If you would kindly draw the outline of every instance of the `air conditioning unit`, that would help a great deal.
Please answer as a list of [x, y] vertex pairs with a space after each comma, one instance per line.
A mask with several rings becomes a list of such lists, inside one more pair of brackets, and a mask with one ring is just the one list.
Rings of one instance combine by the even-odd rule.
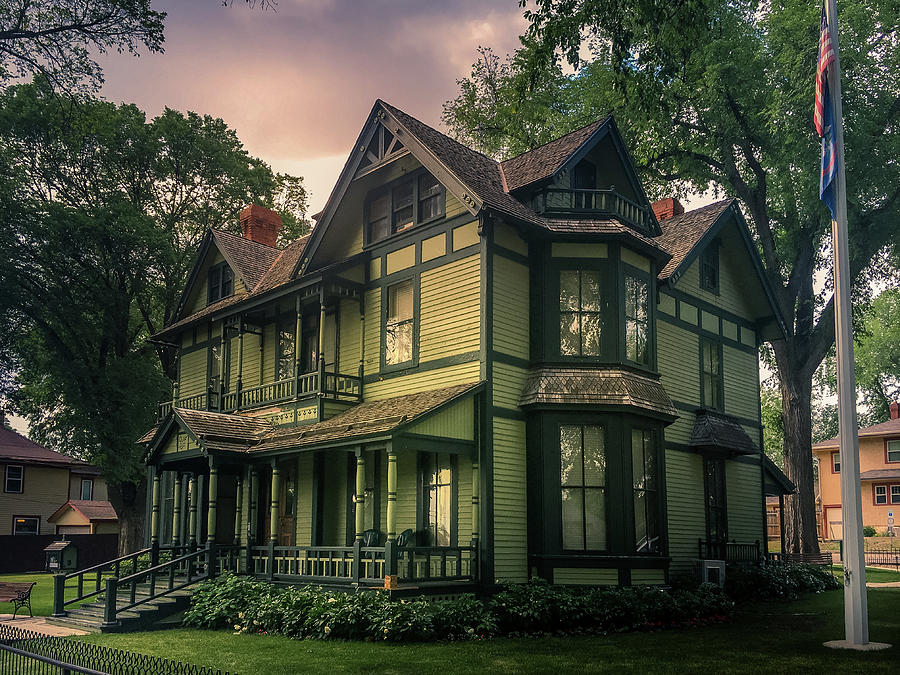
[[724, 560], [698, 560], [697, 565], [701, 583], [713, 583], [721, 587], [724, 587], [725, 580], [726, 564]]

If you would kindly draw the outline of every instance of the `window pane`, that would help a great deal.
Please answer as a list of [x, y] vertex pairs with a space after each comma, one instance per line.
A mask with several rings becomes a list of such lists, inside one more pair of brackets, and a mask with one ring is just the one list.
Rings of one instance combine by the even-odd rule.
[[439, 195], [420, 200], [419, 205], [419, 222], [424, 222], [441, 215], [441, 199]]
[[81, 500], [92, 500], [93, 480], [83, 479], [81, 483]]
[[892, 485], [891, 488], [891, 503], [896, 504], [900, 503], [900, 485]]
[[581, 427], [573, 425], [561, 425], [560, 430], [560, 479], [561, 485], [583, 485], [581, 442]]
[[401, 321], [413, 318], [413, 290], [411, 281], [401, 283], [397, 284], [389, 288], [389, 298], [388, 319], [391, 321]]
[[393, 209], [396, 211], [401, 208], [412, 205], [413, 196], [413, 185], [412, 181], [407, 181], [394, 187], [392, 191], [393, 197]]
[[581, 356], [599, 356], [601, 347], [601, 318], [599, 314], [590, 313], [592, 314], [582, 314], [582, 345]]
[[583, 507], [583, 489], [562, 489], [562, 540], [564, 549], [584, 550], [585, 546], [584, 536]]
[[433, 197], [439, 194], [441, 190], [440, 185], [437, 179], [429, 173], [425, 173], [419, 177], [419, 196], [420, 200]]
[[900, 441], [896, 440], [886, 442], [887, 446], [888, 462], [900, 462]]
[[14, 517], [14, 530], [13, 534], [18, 535], [38, 535], [38, 524], [39, 522], [37, 518], [32, 518]]
[[577, 311], [579, 308], [579, 275], [577, 271], [560, 271], [560, 310]]
[[606, 533], [605, 496], [603, 489], [588, 489], [584, 491], [585, 497], [585, 531], [586, 536], [585, 549], [590, 550], [605, 550], [607, 546]]
[[634, 490], [634, 507], [635, 546], [637, 551], [646, 551], [648, 544], [647, 513], [646, 493], [641, 490]]
[[584, 426], [584, 485], [601, 487], [605, 485], [605, 449], [603, 428], [598, 426]]
[[580, 341], [579, 314], [574, 312], [560, 312], [560, 354], [577, 356], [581, 354]]
[[233, 281], [234, 279], [232, 270], [227, 266], [222, 267], [222, 280], [221, 297], [230, 297], [233, 293]]
[[397, 324], [390, 324], [386, 327], [385, 336], [385, 360], [387, 364], [395, 364], [407, 362], [412, 360], [413, 326], [412, 321], [407, 321]]
[[409, 205], [394, 212], [394, 231], [399, 232], [409, 228], [413, 225], [413, 206]]
[[646, 469], [644, 459], [644, 454], [643, 431], [639, 429], [632, 429], [632, 440], [631, 444], [632, 448], [632, 464], [633, 484], [635, 489], [642, 489], [646, 487]]
[[592, 311], [597, 312], [601, 311], [600, 282], [599, 272], [595, 271], [581, 271], [581, 309], [588, 311]]

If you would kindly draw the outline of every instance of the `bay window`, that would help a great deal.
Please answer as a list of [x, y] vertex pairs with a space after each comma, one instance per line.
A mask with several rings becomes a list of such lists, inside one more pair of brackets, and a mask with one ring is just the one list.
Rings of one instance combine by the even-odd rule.
[[634, 428], [631, 433], [635, 550], [639, 553], [657, 553], [660, 549], [659, 506], [659, 484], [656, 451], [652, 430]]
[[601, 276], [599, 270], [560, 270], [559, 275], [559, 336], [560, 354], [564, 356], [600, 356], [601, 350], [602, 317]]
[[625, 278], [625, 343], [627, 360], [645, 365], [649, 364], [649, 283], [644, 279], [626, 273]]
[[561, 507], [562, 527], [562, 548], [566, 550], [592, 550], [601, 551], [607, 549], [606, 488], [606, 455], [604, 429], [597, 425], [559, 425]]

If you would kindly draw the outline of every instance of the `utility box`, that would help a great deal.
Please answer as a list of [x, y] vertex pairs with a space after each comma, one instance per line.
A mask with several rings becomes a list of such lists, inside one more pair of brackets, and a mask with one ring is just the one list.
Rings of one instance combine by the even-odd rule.
[[45, 555], [45, 568], [47, 572], [56, 573], [67, 571], [75, 571], [77, 568], [77, 548], [74, 543], [70, 541], [63, 540], [61, 541], [53, 542], [44, 549]]

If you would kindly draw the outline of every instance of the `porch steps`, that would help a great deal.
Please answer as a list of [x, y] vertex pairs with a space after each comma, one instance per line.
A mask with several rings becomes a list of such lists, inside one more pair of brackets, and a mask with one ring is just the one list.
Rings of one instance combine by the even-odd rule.
[[[127, 632], [150, 629], [155, 624], [184, 610], [188, 607], [193, 588], [189, 587], [150, 599], [149, 584], [141, 584], [136, 588], [135, 600], [147, 599], [144, 603], [128, 610], [118, 609], [131, 603], [130, 589], [121, 589], [117, 596], [117, 624], [113, 626], [104, 626], [105, 610], [105, 600], [102, 599], [68, 610], [65, 617], [47, 617], [46, 621], [51, 624], [76, 628], [92, 632]], [[163, 588], [163, 584], [157, 583], [157, 592]], [[176, 579], [176, 584], [182, 583], [185, 579]], [[200, 578], [194, 583], [200, 583]]]

